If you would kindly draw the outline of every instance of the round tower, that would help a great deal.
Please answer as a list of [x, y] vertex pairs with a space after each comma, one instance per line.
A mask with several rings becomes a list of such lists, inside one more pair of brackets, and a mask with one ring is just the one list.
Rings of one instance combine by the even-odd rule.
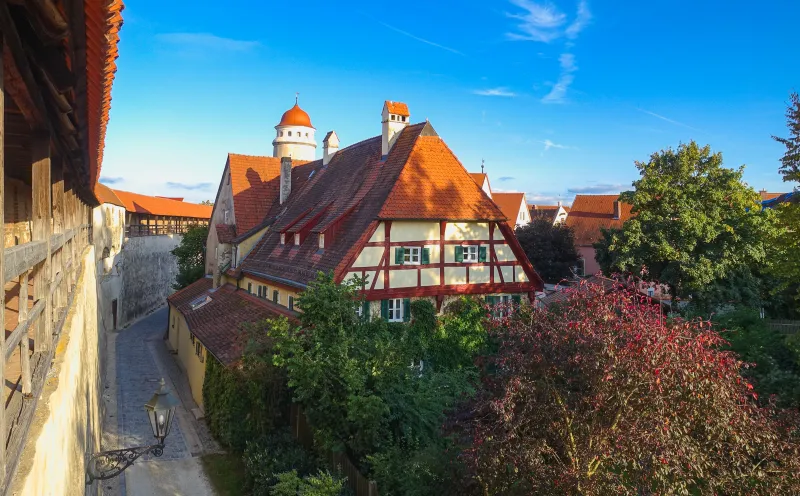
[[315, 129], [312, 125], [309, 115], [301, 109], [296, 101], [295, 105], [284, 113], [279, 123], [276, 127], [276, 137], [273, 141], [273, 156], [277, 158], [290, 157], [294, 160], [304, 160], [311, 161], [315, 160], [315, 152], [317, 145], [315, 139]]

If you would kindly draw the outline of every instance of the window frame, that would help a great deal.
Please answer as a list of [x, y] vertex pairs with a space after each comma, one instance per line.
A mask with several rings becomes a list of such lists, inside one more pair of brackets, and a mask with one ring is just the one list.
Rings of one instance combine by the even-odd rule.
[[[422, 247], [403, 247], [404, 252], [403, 255], [403, 265], [420, 265], [422, 258]], [[416, 258], [416, 261], [413, 259]]]
[[397, 322], [401, 323], [404, 322], [403, 315], [403, 298], [388, 298], [387, 311], [388, 309], [387, 318], [387, 322]]
[[[463, 245], [462, 263], [478, 263], [479, 260], [480, 246], [476, 245]], [[472, 255], [474, 250], [474, 258]]]

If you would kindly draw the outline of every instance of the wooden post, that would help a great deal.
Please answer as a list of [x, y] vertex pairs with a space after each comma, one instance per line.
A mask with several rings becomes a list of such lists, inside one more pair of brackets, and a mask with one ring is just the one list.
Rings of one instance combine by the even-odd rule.
[[50, 243], [51, 229], [51, 173], [50, 150], [50, 136], [46, 133], [34, 133], [31, 138], [32, 164], [32, 184], [33, 201], [32, 210], [33, 222], [32, 237], [33, 241], [44, 241], [46, 246], [46, 257], [36, 274], [34, 282], [36, 300], [44, 300], [44, 309], [36, 327], [35, 346], [35, 351], [39, 352], [48, 349], [52, 336], [52, 305], [50, 293], [51, 247]]
[[[4, 234], [4, 204], [5, 197], [4, 184], [5, 180], [4, 165], [4, 133], [5, 129], [4, 125], [5, 109], [4, 68], [2, 62], [0, 62], [0, 227]], [[7, 436], [6, 431], [5, 404], [0, 404], [0, 432], [3, 442], [0, 442], [0, 480], [5, 480], [6, 466], [6, 441]], [[0, 371], [3, 375], [2, 380], [4, 387], [5, 377], [4, 378], [6, 348], [5, 343], [5, 331], [0, 332]], [[0, 285], [0, 300], [2, 303], [0, 306], [0, 321], [4, 326], [5, 292], [4, 285]], [[4, 254], [5, 248], [4, 244], [0, 248], [0, 273], [4, 273]], [[5, 50], [3, 34], [0, 32], [0, 61], [3, 61], [3, 55]]]
[[[22, 383], [22, 393], [26, 398], [32, 394], [30, 358], [30, 341], [27, 332], [20, 338], [19, 344], [20, 360]], [[19, 276], [19, 280], [18, 317], [18, 323], [22, 324], [28, 319], [28, 299], [29, 269]]]
[[[54, 162], [51, 170], [52, 182], [53, 231], [59, 233], [65, 233], [64, 206], [64, 169], [63, 160], [58, 159]], [[55, 260], [55, 267], [53, 271], [55, 274], [62, 273], [62, 278], [55, 292], [55, 301], [54, 306], [59, 309], [66, 306], [66, 300], [63, 288], [67, 281], [64, 272], [64, 255], [67, 248], [65, 241], [60, 250], [58, 250]]]

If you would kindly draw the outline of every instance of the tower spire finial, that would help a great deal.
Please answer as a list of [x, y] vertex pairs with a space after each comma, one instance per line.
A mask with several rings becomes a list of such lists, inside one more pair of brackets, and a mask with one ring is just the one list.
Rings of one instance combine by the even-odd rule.
[[484, 159], [482, 159], [481, 168], [481, 173], [485, 173], [484, 170], [485, 166], [484, 165]]
[[298, 105], [299, 96], [299, 92], [296, 92], [296, 105]]

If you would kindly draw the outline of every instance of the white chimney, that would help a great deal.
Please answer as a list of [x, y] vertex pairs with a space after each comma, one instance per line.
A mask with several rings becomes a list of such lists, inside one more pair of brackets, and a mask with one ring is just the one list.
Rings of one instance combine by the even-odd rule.
[[382, 113], [382, 159], [387, 157], [399, 134], [409, 123], [410, 119], [410, 114], [407, 105], [399, 102], [385, 101]]
[[291, 157], [281, 157], [280, 176], [280, 184], [279, 201], [281, 205], [285, 203], [289, 196], [291, 191], [291, 183], [292, 161]]
[[339, 149], [339, 140], [337, 134], [333, 131], [328, 132], [323, 141], [323, 165], [327, 165]]

